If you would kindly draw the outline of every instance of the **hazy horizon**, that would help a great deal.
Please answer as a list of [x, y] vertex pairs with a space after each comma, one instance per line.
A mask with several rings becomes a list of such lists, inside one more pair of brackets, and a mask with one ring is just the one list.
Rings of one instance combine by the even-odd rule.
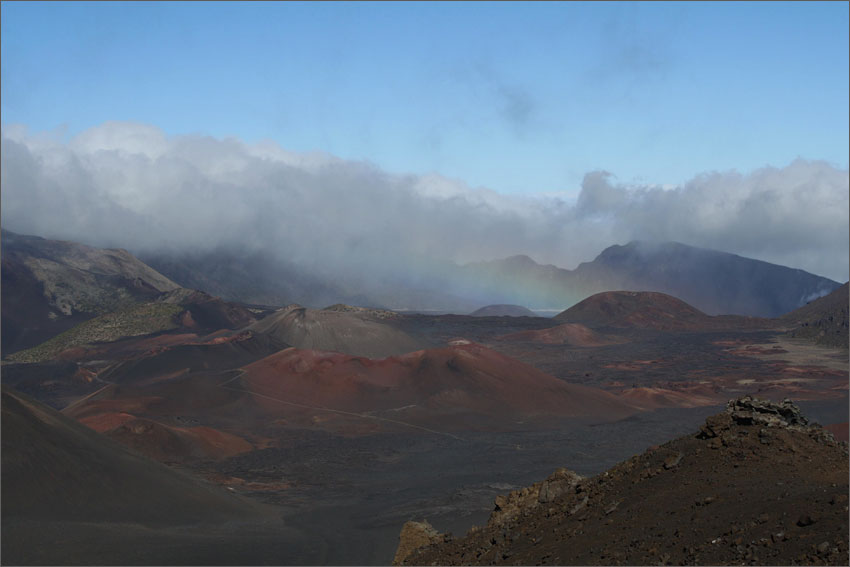
[[68, 3], [2, 3], [2, 224], [10, 230], [134, 250], [207, 251], [221, 246], [266, 252], [296, 263], [378, 277], [386, 272], [425, 272], [442, 262], [486, 261], [524, 253], [538, 262], [572, 269], [612, 245], [639, 240], [677, 241], [797, 268], [844, 282], [850, 277], [848, 138], [848, 5], [840, 3], [693, 4], [689, 3], [387, 3]]
[[372, 273], [419, 269], [431, 262], [467, 263], [527, 254], [537, 262], [572, 269], [612, 245], [636, 240], [671, 241], [732, 253], [801, 269], [842, 282], [848, 280], [848, 173], [823, 162], [798, 160], [779, 168], [769, 167], [746, 173], [731, 171], [698, 174], [682, 186], [672, 188], [619, 184], [608, 171], [587, 172], [577, 199], [571, 202], [559, 197], [506, 195], [433, 174], [424, 176], [388, 174], [373, 164], [346, 161], [327, 154], [302, 154], [285, 150], [274, 143], [252, 144], [203, 136], [169, 136], [149, 125], [111, 122], [89, 130], [68, 141], [16, 127], [4, 127], [2, 144], [3, 226], [13, 231], [142, 251], [208, 252], [221, 247], [269, 253], [300, 265]]

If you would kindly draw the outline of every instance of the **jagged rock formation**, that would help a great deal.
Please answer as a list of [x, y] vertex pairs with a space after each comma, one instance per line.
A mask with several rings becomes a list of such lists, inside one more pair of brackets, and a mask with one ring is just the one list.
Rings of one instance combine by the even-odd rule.
[[542, 482], [535, 483], [534, 485], [510, 492], [506, 495], [497, 496], [494, 503], [494, 508], [488, 521], [488, 525], [505, 525], [543, 504], [551, 503], [558, 497], [569, 492], [581, 483], [582, 477], [574, 472], [564, 468], [560, 468]]
[[403, 564], [605, 564], [609, 565], [684, 564], [848, 564], [848, 447], [818, 425], [812, 425], [788, 399], [779, 404], [747, 397], [730, 401], [725, 411], [709, 418], [699, 432], [650, 449], [592, 478], [581, 478], [562, 469], [542, 483], [497, 498], [491, 518], [483, 528], [473, 528], [462, 538], [432, 536], [427, 546], [406, 555]]
[[809, 428], [807, 419], [800, 412], [799, 408], [787, 398], [778, 404], [758, 399], [751, 396], [747, 396], [728, 402], [726, 412], [708, 418], [698, 434], [698, 438], [709, 439], [718, 437], [724, 433], [732, 431], [731, 424], [750, 426], [755, 425], [767, 427], [783, 427], [789, 429], [801, 431], [822, 431], [817, 428]]

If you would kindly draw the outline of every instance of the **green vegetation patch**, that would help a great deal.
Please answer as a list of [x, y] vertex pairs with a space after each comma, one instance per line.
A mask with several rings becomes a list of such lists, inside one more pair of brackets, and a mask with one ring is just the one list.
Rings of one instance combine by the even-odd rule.
[[10, 355], [9, 360], [17, 362], [42, 362], [53, 358], [65, 349], [97, 342], [110, 342], [126, 337], [139, 336], [172, 329], [179, 327], [175, 317], [184, 309], [181, 305], [158, 303], [147, 303], [138, 306], [109, 313], [84, 322], [58, 335], [35, 347]]

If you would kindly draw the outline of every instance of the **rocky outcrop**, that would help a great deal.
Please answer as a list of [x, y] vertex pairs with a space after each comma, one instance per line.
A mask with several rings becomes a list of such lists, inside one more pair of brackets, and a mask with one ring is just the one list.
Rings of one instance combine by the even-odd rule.
[[648, 565], [661, 564], [848, 564], [848, 443], [839, 443], [819, 425], [810, 423], [788, 399], [777, 403], [746, 396], [729, 402], [724, 412], [708, 418], [699, 432], [653, 447], [591, 478], [582, 478], [562, 469], [542, 482], [499, 497], [486, 527], [472, 529], [463, 537], [441, 542], [438, 537], [407, 556], [405, 564], [467, 565], [472, 564]]
[[[495, 497], [494, 506], [485, 528], [473, 527], [469, 532], [477, 533], [485, 529], [505, 532], [506, 527], [539, 508], [548, 506], [560, 497], [578, 495], [579, 505], [574, 506], [571, 513], [575, 513], [587, 503], [587, 497], [581, 485], [582, 477], [574, 472], [565, 468], [559, 468], [542, 482]], [[442, 542], [447, 542], [453, 539], [451, 535], [439, 533], [426, 521], [419, 522], [409, 521], [403, 526], [399, 539], [399, 545], [392, 565], [402, 565], [407, 557], [422, 548]]]
[[412, 553], [418, 549], [443, 540], [444, 536], [435, 530], [428, 521], [423, 520], [422, 522], [413, 521], [409, 521], [404, 524], [399, 537], [399, 545], [392, 563], [394, 565], [402, 565], [405, 559]]
[[559, 468], [543, 481], [507, 494], [497, 496], [494, 503], [494, 508], [488, 521], [488, 526], [502, 525], [530, 512], [540, 506], [551, 503], [558, 497], [573, 492], [580, 492], [581, 476], [565, 468]]
[[696, 438], [712, 440], [712, 446], [723, 445], [728, 447], [739, 434], [734, 426], [759, 426], [759, 437], [764, 444], [768, 444], [771, 437], [770, 429], [782, 429], [802, 432], [826, 442], [836, 442], [832, 434], [818, 425], [810, 425], [807, 418], [803, 416], [799, 408], [786, 398], [780, 404], [748, 396], [728, 401], [725, 412], [709, 417], [698, 433]]

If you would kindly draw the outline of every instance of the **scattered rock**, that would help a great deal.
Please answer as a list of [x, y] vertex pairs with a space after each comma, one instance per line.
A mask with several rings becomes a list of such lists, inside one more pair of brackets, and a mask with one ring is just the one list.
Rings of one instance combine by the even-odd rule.
[[673, 455], [664, 460], [664, 465], [663, 463], [664, 468], [668, 470], [673, 468], [679, 464], [684, 455], [682, 452], [679, 452], [675, 455]]
[[586, 493], [580, 502], [574, 505], [569, 511], [569, 515], [574, 515], [586, 506], [590, 497]]

